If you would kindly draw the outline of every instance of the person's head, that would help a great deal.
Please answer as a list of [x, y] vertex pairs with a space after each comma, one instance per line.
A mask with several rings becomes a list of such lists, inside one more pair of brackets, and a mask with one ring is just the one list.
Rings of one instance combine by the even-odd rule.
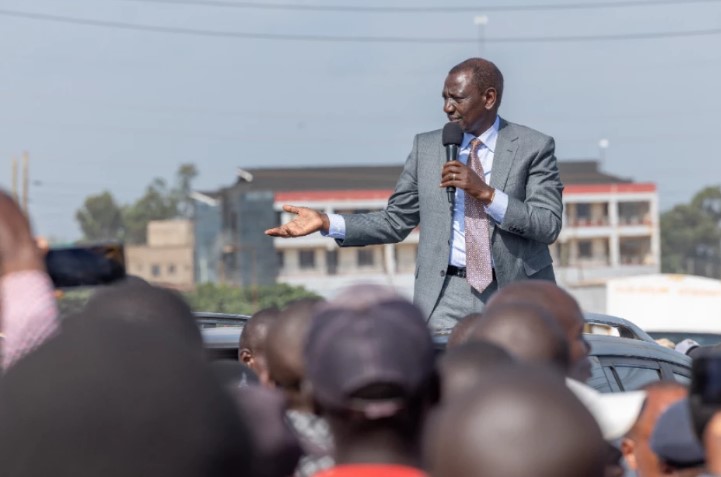
[[451, 406], [442, 408], [428, 438], [427, 457], [431, 477], [464, 477], [474, 475], [491, 477], [603, 477], [606, 458], [606, 447], [599, 428], [591, 414], [565, 386], [562, 378], [551, 371], [526, 365], [517, 365], [516, 369], [499, 372], [492, 386], [481, 386], [468, 392]]
[[585, 321], [581, 310], [576, 300], [567, 292], [552, 282], [541, 280], [525, 280], [527, 281], [514, 282], [502, 288], [492, 296], [487, 305], [484, 313], [493, 307], [521, 301], [531, 303], [547, 311], [563, 330], [568, 341], [571, 369], [569, 376], [584, 383], [590, 376], [590, 363], [588, 359], [590, 348], [583, 335]]
[[480, 313], [471, 313], [460, 320], [452, 330], [447, 342], [446, 349], [448, 350], [465, 343], [469, 340], [473, 326], [483, 315]]
[[128, 280], [119, 284], [100, 289], [91, 296], [80, 316], [92, 319], [119, 320], [155, 328], [161, 329], [163, 333], [172, 333], [193, 349], [202, 352], [203, 346], [203, 339], [198, 325], [187, 302], [175, 291], [154, 286], [139, 280]]
[[635, 471], [639, 477], [655, 477], [664, 475], [662, 466], [658, 456], [651, 450], [650, 441], [652, 432], [657, 421], [663, 412], [674, 403], [684, 398], [687, 394], [686, 388], [681, 384], [670, 381], [663, 381], [651, 384], [643, 388], [647, 394], [646, 400], [637, 421], [622, 441], [621, 448], [628, 467]]
[[652, 450], [660, 461], [661, 475], [680, 477], [694, 477], [701, 474], [706, 460], [704, 447], [695, 434], [688, 399], [682, 399], [669, 406], [658, 419], [651, 435], [650, 444]]
[[310, 328], [315, 310], [323, 300], [317, 299], [302, 299], [291, 303], [282, 310], [277, 320], [270, 325], [266, 343], [266, 355], [270, 382], [277, 388], [283, 391], [288, 401], [289, 408], [304, 411], [312, 411], [312, 401], [302, 385], [305, 378], [305, 365], [303, 353], [306, 338]]
[[504, 349], [494, 343], [480, 341], [464, 343], [446, 351], [439, 359], [437, 365], [441, 382], [441, 390], [442, 402], [445, 404], [464, 394], [468, 390], [474, 388], [482, 383], [487, 381], [489, 376], [495, 375], [499, 368], [508, 365], [515, 363], [514, 358]]
[[503, 77], [499, 69], [490, 61], [480, 58], [470, 58], [455, 66], [450, 70], [446, 78], [442, 94], [444, 101], [443, 109], [450, 121], [457, 122], [464, 132], [479, 136], [486, 130], [492, 126], [496, 118], [498, 109], [500, 105], [503, 91]]
[[58, 477], [123, 477], [133, 475], [171, 475], [177, 477], [232, 476], [243, 475], [254, 466], [252, 438], [232, 399], [212, 375], [205, 360], [174, 333], [150, 333], [148, 327], [140, 323], [121, 320], [106, 320], [98, 318], [65, 322], [60, 333], [24, 358], [4, 375], [0, 398], [0, 459], [3, 477], [35, 475], [50, 475]]
[[317, 410], [328, 419], [335, 439], [337, 463], [371, 462], [380, 463], [417, 463], [420, 458], [419, 443], [420, 433], [427, 411], [438, 400], [438, 383], [434, 367], [434, 346], [423, 316], [417, 308], [406, 300], [394, 295], [382, 299], [370, 298], [366, 307], [357, 300], [346, 309], [340, 302], [333, 302], [319, 310], [313, 321], [305, 346], [306, 374]]
[[266, 358], [266, 342], [269, 328], [279, 315], [279, 309], [275, 307], [270, 307], [259, 311], [252, 315], [245, 325], [240, 336], [238, 354], [239, 361], [251, 368], [259, 377], [262, 383], [268, 383], [268, 372]]
[[566, 337], [562, 329], [546, 310], [538, 306], [525, 302], [517, 302], [498, 305], [489, 308], [475, 324], [471, 333], [471, 340], [478, 339], [491, 342], [503, 348], [520, 361], [525, 362], [546, 364], [558, 370], [563, 374], [567, 374], [569, 369], [569, 351]]

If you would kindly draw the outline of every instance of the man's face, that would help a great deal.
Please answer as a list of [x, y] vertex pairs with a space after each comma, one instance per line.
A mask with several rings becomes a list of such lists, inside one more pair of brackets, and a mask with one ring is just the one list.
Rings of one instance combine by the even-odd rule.
[[644, 408], [636, 424], [627, 437], [623, 439], [621, 447], [627, 464], [640, 477], [661, 477], [665, 475], [663, 466], [650, 446], [650, 438], [654, 427], [661, 414], [672, 404], [684, 398], [688, 392], [682, 388], [657, 388], [649, 391]]
[[460, 125], [464, 132], [478, 136], [493, 124], [495, 117], [496, 91], [492, 87], [482, 92], [474, 81], [471, 70], [463, 70], [459, 72], [450, 74], [445, 81], [443, 91], [444, 105], [443, 109], [449, 120]]

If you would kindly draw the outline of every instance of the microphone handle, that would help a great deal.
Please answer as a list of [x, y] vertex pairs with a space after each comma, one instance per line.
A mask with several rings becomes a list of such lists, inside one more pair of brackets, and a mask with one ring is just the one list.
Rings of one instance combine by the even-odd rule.
[[[457, 160], [458, 156], [458, 145], [454, 144], [450, 144], [445, 146], [446, 152], [446, 162]], [[453, 204], [454, 198], [455, 198], [456, 188], [452, 186], [447, 187], [447, 191], [448, 199], [449, 203]]]

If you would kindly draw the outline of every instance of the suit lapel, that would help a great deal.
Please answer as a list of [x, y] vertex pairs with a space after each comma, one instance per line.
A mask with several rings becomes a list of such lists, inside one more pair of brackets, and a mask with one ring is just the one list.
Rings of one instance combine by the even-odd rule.
[[501, 118], [500, 120], [499, 129], [494, 155], [490, 182], [490, 186], [497, 189], [504, 190], [518, 147], [518, 136], [514, 134], [508, 122]]

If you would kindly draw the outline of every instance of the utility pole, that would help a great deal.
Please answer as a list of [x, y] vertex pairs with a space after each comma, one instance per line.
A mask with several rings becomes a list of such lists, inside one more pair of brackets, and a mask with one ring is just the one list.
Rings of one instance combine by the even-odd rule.
[[482, 57], [484, 56], [485, 30], [485, 28], [489, 21], [488, 16], [484, 15], [479, 15], [474, 17], [474, 24], [478, 27], [479, 43], [479, 56]]
[[14, 156], [12, 159], [12, 195], [13, 199], [17, 202], [18, 198], [18, 161]]
[[22, 203], [22, 208], [26, 215], [29, 215], [28, 203], [29, 185], [29, 156], [27, 152], [23, 152], [23, 180]]

